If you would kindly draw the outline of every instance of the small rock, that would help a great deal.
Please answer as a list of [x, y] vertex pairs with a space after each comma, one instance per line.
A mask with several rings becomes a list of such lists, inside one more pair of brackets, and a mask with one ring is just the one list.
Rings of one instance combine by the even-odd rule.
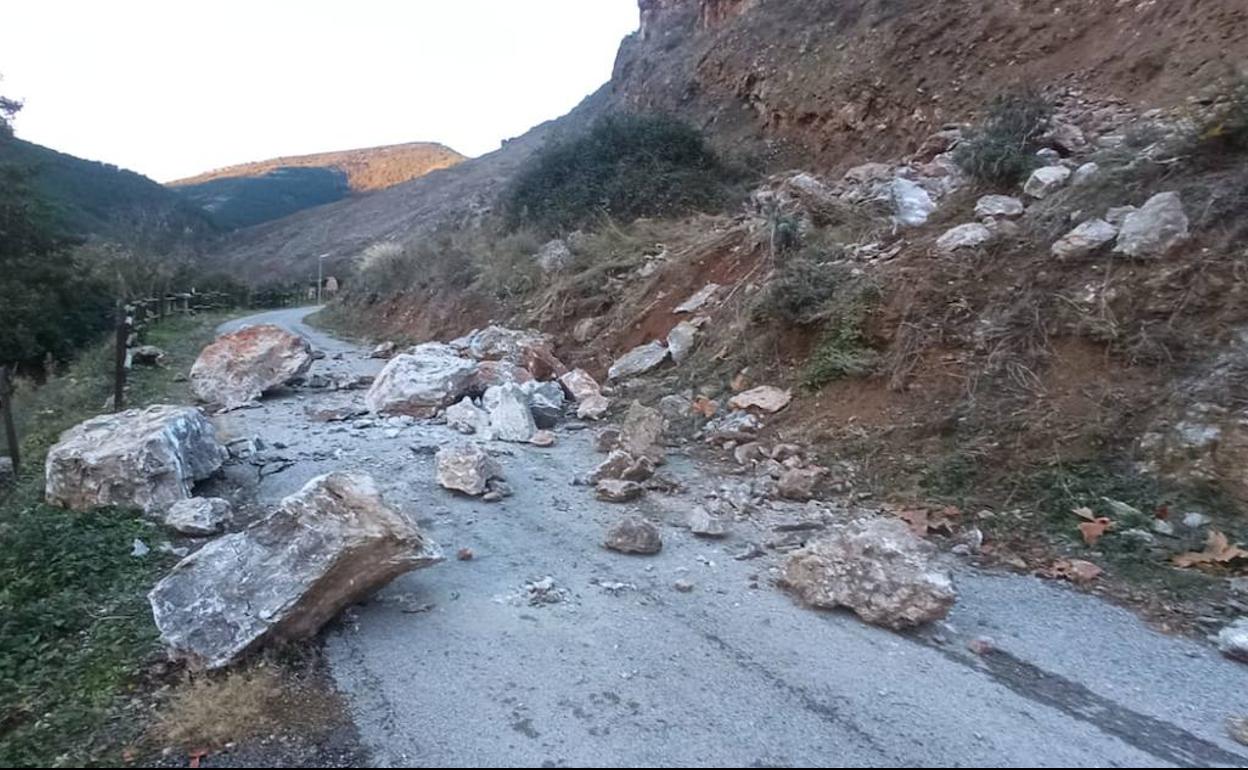
[[661, 343], [656, 341], [635, 348], [621, 357], [609, 368], [608, 380], [628, 379], [652, 371], [668, 359], [670, 350]]
[[1055, 165], [1040, 168], [1033, 172], [1024, 187], [1024, 193], [1034, 198], [1043, 199], [1065, 186], [1069, 180], [1072, 174], [1071, 170], [1065, 166]]
[[609, 530], [604, 545], [608, 549], [627, 554], [650, 555], [659, 553], [662, 548], [662, 538], [658, 529], [650, 522], [637, 517], [629, 517], [620, 522]]
[[889, 191], [894, 210], [894, 221], [902, 226], [915, 227], [923, 225], [936, 209], [936, 205], [927, 191], [917, 183], [902, 177], [895, 177], [889, 185]]
[[469, 548], [460, 548], [457, 554], [457, 559], [460, 561], [472, 561], [475, 557], [474, 551]]
[[561, 271], [570, 267], [574, 259], [573, 254], [568, 245], [563, 239], [555, 239], [543, 245], [535, 256], [536, 261], [541, 270], [548, 273]]
[[1133, 206], [1123, 206], [1121, 207], [1112, 207], [1108, 209], [1104, 219], [1112, 225], [1120, 228], [1128, 215], [1138, 210]]
[[1152, 531], [1159, 535], [1171, 537], [1175, 536], [1175, 527], [1170, 521], [1161, 519], [1154, 519], [1152, 525]]
[[645, 490], [638, 482], [617, 479], [605, 479], [596, 483], [596, 491], [598, 499], [608, 502], [619, 503], [629, 502], [640, 498]]
[[709, 283], [683, 303], [676, 307], [672, 313], [679, 314], [694, 313], [700, 310], [713, 299], [721, 287], [717, 284]]
[[1020, 216], [1024, 213], [1025, 207], [1022, 201], [1016, 197], [1001, 195], [987, 195], [980, 198], [977, 203], [975, 209], [976, 216], [982, 219], [987, 218], [1012, 218]]
[[665, 453], [661, 443], [666, 429], [666, 421], [662, 414], [657, 410], [634, 401], [629, 408], [621, 428], [620, 448], [635, 457], [648, 457], [656, 464], [661, 464]]
[[397, 344], [391, 341], [387, 341], [379, 344], [370, 351], [369, 357], [373, 359], [387, 359], [393, 356], [396, 352], [398, 348]]
[[673, 585], [674, 590], [681, 593], [692, 593], [694, 589], [694, 585], [690, 582], [685, 580], [676, 580]]
[[607, 412], [610, 406], [609, 400], [604, 395], [593, 395], [581, 400], [578, 406], [577, 413], [578, 418], [582, 419], [597, 420], [602, 418]]
[[814, 499], [819, 482], [823, 479], [825, 471], [821, 468], [800, 468], [786, 470], [779, 479], [777, 485], [777, 490], [780, 496], [786, 499], [802, 502]]
[[205, 537], [218, 534], [224, 530], [232, 515], [232, 507], [228, 500], [217, 498], [192, 498], [174, 503], [166, 513], [164, 520], [166, 526], [182, 534], [195, 537]]
[[1130, 213], [1124, 218], [1115, 251], [1136, 258], [1159, 257], [1189, 239], [1189, 223], [1179, 194], [1175, 192], [1165, 192], [1154, 196], [1139, 209]]
[[1213, 640], [1220, 652], [1231, 658], [1248, 663], [1248, 618], [1241, 618], [1223, 629]]
[[555, 434], [548, 430], [539, 430], [530, 438], [530, 443], [535, 446], [546, 448], [554, 446], [557, 440]]
[[465, 396], [462, 400], [447, 408], [445, 415], [448, 427], [466, 434], [477, 434], [488, 440], [492, 438], [489, 415], [486, 411], [477, 406], [470, 397]]
[[727, 529], [720, 518], [711, 514], [704, 506], [694, 506], [690, 513], [688, 522], [691, 533], [698, 536], [709, 538], [724, 538], [727, 534]]
[[1100, 168], [1098, 164], [1094, 162], [1087, 162], [1078, 167], [1072, 175], [1071, 186], [1079, 186], [1087, 184], [1095, 178], [1100, 172]]
[[1101, 219], [1091, 219], [1081, 224], [1054, 244], [1051, 249], [1051, 254], [1060, 259], [1072, 259], [1087, 256], [1113, 241], [1118, 235], [1118, 229], [1111, 224]]
[[988, 637], [977, 637], [967, 642], [967, 648], [976, 655], [983, 656], [991, 653], [996, 650], [996, 644], [994, 640]]
[[1182, 520], [1183, 526], [1189, 529], [1200, 529], [1209, 525], [1212, 521], [1209, 516], [1196, 512], [1190, 512], [1185, 514]]
[[969, 223], [952, 228], [945, 232], [936, 242], [936, 248], [943, 253], [951, 253], [964, 248], [971, 248], [981, 246], [989, 242], [993, 237], [992, 231], [984, 225], [979, 223]]
[[582, 369], [574, 369], [559, 377], [558, 381], [573, 400], [580, 402], [592, 397], [601, 396], [601, 389], [599, 384], [589, 373]]
[[165, 351], [158, 347], [150, 345], [145, 345], [134, 349], [131, 353], [131, 360], [134, 365], [154, 367], [162, 366], [166, 357]]
[[150, 554], [150, 549], [141, 539], [134, 539], [132, 544], [131, 557], [136, 558], [143, 558]]
[[677, 364], [682, 363], [693, 350], [700, 330], [697, 324], [689, 321], [682, 321], [669, 332], [667, 339], [667, 347], [672, 360]]
[[788, 406], [792, 399], [792, 392], [772, 386], [761, 386], [737, 394], [730, 399], [729, 405], [732, 409], [741, 411], [755, 410], [770, 414], [778, 412]]

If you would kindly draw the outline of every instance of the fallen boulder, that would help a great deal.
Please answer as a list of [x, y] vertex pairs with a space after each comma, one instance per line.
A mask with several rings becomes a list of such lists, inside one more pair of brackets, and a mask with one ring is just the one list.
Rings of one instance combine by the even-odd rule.
[[461, 492], [470, 496], [479, 496], [485, 493], [491, 480], [503, 478], [501, 466], [480, 446], [464, 444], [444, 448], [436, 454], [436, 474], [438, 483], [444, 488]]
[[638, 482], [646, 481], [654, 475], [656, 469], [654, 461], [650, 458], [645, 456], [635, 456], [621, 449], [611, 450], [608, 456], [590, 475], [589, 479], [591, 484], [597, 484], [602, 481], [611, 479]]
[[669, 356], [669, 349], [657, 340], [650, 343], [636, 347], [615, 361], [608, 371], [608, 380], [625, 379], [641, 375], [653, 370], [662, 364]]
[[630, 516], [618, 523], [609, 530], [604, 544], [608, 549], [627, 554], [650, 555], [659, 553], [662, 548], [662, 538], [657, 526], [644, 519]]
[[439, 409], [456, 403], [469, 392], [478, 368], [478, 362], [457, 355], [451, 347], [437, 343], [426, 343], [391, 359], [376, 378], [365, 397], [365, 403], [371, 411], [382, 414], [408, 415], [414, 417], [430, 417]]
[[920, 539], [899, 519], [874, 518], [849, 524], [792, 554], [783, 569], [784, 585], [807, 604], [820, 609], [849, 608], [867, 622], [898, 630], [943, 619], [956, 601], [956, 594], [949, 573], [935, 564], [935, 552], [931, 545]]
[[767, 413], [776, 413], [788, 406], [792, 398], [792, 392], [772, 386], [760, 386], [735, 395], [730, 399], [729, 406], [735, 410], [755, 410]]
[[166, 513], [164, 519], [165, 526], [181, 534], [196, 537], [206, 537], [220, 534], [230, 521], [233, 512], [232, 505], [226, 500], [218, 498], [197, 498], [178, 501], [173, 504]]
[[157, 628], [174, 656], [211, 669], [227, 666], [266, 642], [299, 640], [313, 636], [344, 608], [370, 594], [404, 573], [441, 562], [441, 550], [398, 512], [386, 505], [370, 476], [335, 472], [312, 480], [298, 492], [282, 501], [271, 515], [241, 532], [220, 537], [181, 562], [149, 594]]
[[817, 488], [825, 473], [823, 468], [792, 468], [782, 472], [777, 483], [777, 491], [780, 496], [786, 499], [802, 502], [813, 499], [816, 495]]
[[200, 353], [190, 372], [190, 389], [200, 401], [234, 409], [256, 400], [264, 393], [293, 381], [306, 373], [313, 363], [312, 351], [308, 341], [275, 325], [258, 325], [220, 336]]
[[1138, 258], [1162, 256], [1189, 238], [1189, 221], [1178, 192], [1164, 192], [1150, 198], [1142, 207], [1127, 214], [1123, 219], [1115, 252]]
[[635, 401], [630, 406], [621, 427], [619, 445], [621, 449], [636, 458], [645, 457], [660, 465], [665, 455], [662, 444], [667, 425], [667, 421], [659, 411]]
[[46, 498], [49, 504], [80, 511], [110, 506], [142, 509], [149, 513], [162, 512], [173, 503], [190, 498], [193, 484], [214, 474], [228, 458], [228, 451], [217, 439], [214, 427], [198, 408], [158, 405], [146, 409], [96, 417], [63, 433], [58, 443], [49, 450], [46, 460]]
[[728, 534], [727, 529], [720, 518], [714, 515], [703, 506], [699, 505], [693, 508], [689, 515], [688, 523], [691, 533], [698, 536], [708, 538], [723, 538]]
[[578, 418], [596, 420], [601, 419], [607, 412], [610, 406], [610, 401], [605, 397], [601, 395], [593, 395], [581, 401], [578, 406], [577, 413]]
[[560, 376], [567, 371], [566, 366], [554, 355], [552, 342], [550, 337], [536, 330], [516, 330], [494, 325], [471, 333], [449, 344], [469, 357], [481, 361], [506, 361], [525, 369], [538, 379], [543, 380]]
[[483, 398], [483, 406], [489, 414], [491, 432], [496, 439], [513, 442], [529, 442], [538, 429], [531, 410], [528, 397], [521, 386], [513, 384], [505, 384], [488, 389]]
[[483, 361], [478, 363], [477, 368], [470, 385], [470, 391], [476, 395], [480, 395], [490, 388], [498, 385], [509, 384], [517, 384], [524, 385], [536, 381], [532, 373], [522, 367], [507, 361]]

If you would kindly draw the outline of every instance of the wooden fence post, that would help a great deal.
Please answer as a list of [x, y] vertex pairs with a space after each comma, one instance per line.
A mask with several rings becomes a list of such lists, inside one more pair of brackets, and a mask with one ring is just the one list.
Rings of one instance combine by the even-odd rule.
[[122, 412], [125, 407], [125, 389], [127, 372], [126, 367], [129, 332], [129, 326], [126, 305], [120, 300], [117, 304], [116, 323], [115, 372], [113, 412]]
[[14, 474], [16, 475], [20, 469], [20, 451], [17, 438], [13, 401], [13, 386], [9, 367], [0, 365], [0, 413], [2, 413], [5, 433]]

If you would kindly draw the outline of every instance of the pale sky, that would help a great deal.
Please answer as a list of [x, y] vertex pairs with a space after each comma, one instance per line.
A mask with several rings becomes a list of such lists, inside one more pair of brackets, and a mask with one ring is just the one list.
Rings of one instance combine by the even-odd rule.
[[497, 149], [501, 141], [566, 112], [609, 79], [619, 41], [638, 26], [637, 0], [215, 0], [5, 0], [1, 1], [0, 94], [27, 102], [15, 125], [19, 137], [81, 157], [109, 162], [166, 181], [231, 164], [279, 156], [417, 141], [439, 141], [471, 156]]

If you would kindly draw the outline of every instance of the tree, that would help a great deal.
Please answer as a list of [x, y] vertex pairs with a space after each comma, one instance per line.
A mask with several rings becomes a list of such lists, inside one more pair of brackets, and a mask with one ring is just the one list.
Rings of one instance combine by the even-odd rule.
[[[70, 253], [71, 243], [57, 232], [48, 205], [30, 183], [34, 172], [11, 164], [0, 165], [0, 362], [25, 362], [38, 360], [49, 354], [62, 359], [107, 326], [110, 299], [103, 286], [84, 271]], [[20, 108], [20, 103], [0, 96], [0, 143], [13, 141], [11, 121]]]

